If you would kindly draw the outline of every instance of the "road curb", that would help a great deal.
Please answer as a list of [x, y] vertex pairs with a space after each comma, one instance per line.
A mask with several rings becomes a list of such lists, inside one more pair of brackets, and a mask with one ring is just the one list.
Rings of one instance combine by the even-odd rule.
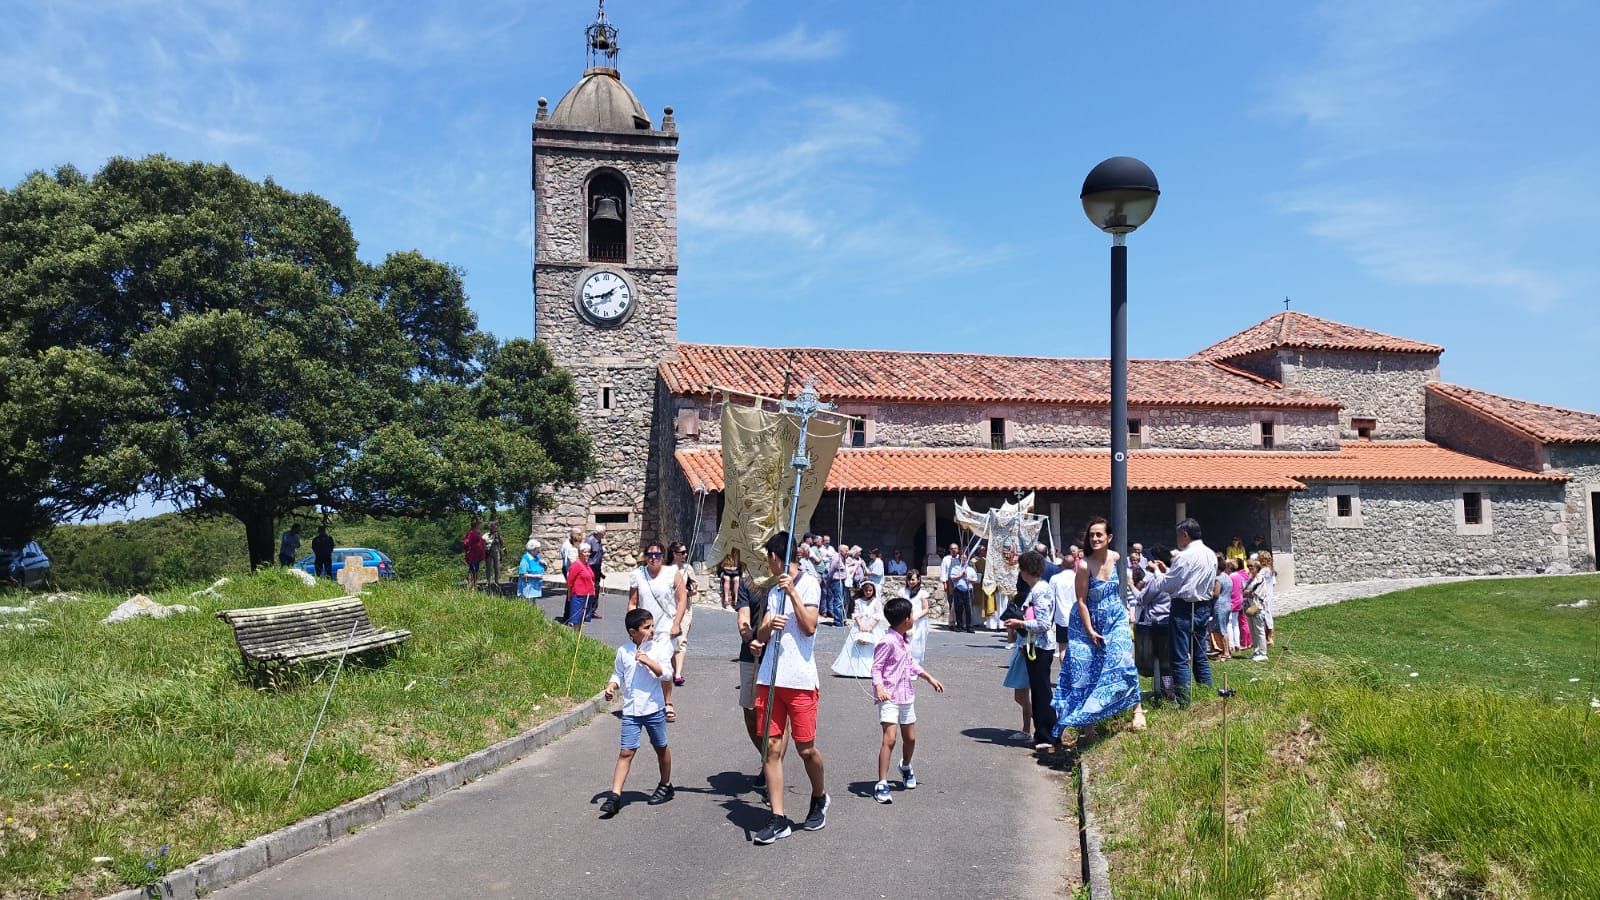
[[1091, 764], [1080, 756], [1079, 765], [1078, 796], [1080, 831], [1080, 848], [1083, 861], [1084, 876], [1091, 900], [1112, 900], [1113, 895], [1111, 885], [1108, 861], [1104, 854], [1102, 837], [1098, 829], [1092, 803], [1089, 798], [1091, 774]]
[[173, 871], [148, 888], [131, 888], [105, 897], [101, 900], [142, 900], [153, 896], [166, 900], [193, 900], [249, 877], [310, 850], [336, 842], [366, 826], [406, 810], [424, 801], [444, 794], [542, 748], [607, 710], [610, 704], [599, 693], [570, 710], [527, 731], [457, 760], [425, 770], [370, 794], [246, 842], [239, 847], [202, 857], [189, 865]]

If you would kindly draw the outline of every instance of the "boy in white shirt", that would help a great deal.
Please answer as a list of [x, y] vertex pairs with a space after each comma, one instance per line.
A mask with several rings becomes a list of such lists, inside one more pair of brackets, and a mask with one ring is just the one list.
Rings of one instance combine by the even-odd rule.
[[768, 721], [764, 769], [772, 818], [753, 838], [754, 844], [765, 845], [790, 836], [792, 823], [785, 815], [783, 761], [788, 742], [792, 738], [811, 784], [809, 812], [799, 827], [811, 832], [824, 828], [830, 800], [824, 789], [824, 759], [816, 746], [819, 697], [819, 681], [814, 656], [815, 635], [819, 618], [820, 590], [817, 580], [792, 562], [786, 571], [784, 561], [790, 535], [781, 531], [764, 543], [769, 570], [778, 579], [769, 592], [766, 613], [756, 635], [765, 648], [757, 672], [756, 714], [759, 721]]
[[671, 657], [673, 650], [671, 641], [654, 641], [654, 621], [650, 611], [635, 608], [627, 612], [625, 622], [631, 641], [618, 648], [613, 673], [604, 694], [606, 700], [612, 700], [620, 690], [623, 696], [619, 758], [615, 765], [612, 788], [602, 796], [601, 818], [612, 818], [620, 809], [620, 794], [635, 754], [640, 745], [641, 730], [647, 731], [658, 758], [660, 782], [648, 802], [652, 805], [669, 802], [676, 792], [671, 783], [671, 755], [667, 739], [667, 728], [662, 683], [672, 678]]

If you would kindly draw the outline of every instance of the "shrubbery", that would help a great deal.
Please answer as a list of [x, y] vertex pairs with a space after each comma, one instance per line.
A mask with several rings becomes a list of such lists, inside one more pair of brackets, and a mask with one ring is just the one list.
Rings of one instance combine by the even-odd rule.
[[[102, 524], [57, 526], [42, 543], [52, 560], [54, 581], [62, 588], [80, 591], [149, 591], [248, 572], [243, 526], [236, 519], [169, 513], [141, 520]], [[447, 583], [464, 577], [461, 542], [472, 515], [462, 512], [426, 520], [396, 518], [348, 517], [330, 519], [329, 526], [338, 546], [372, 547], [390, 554], [401, 577]], [[506, 539], [505, 564], [510, 568], [520, 556], [528, 531], [524, 515], [509, 511], [501, 516], [501, 530]], [[310, 552], [310, 540], [322, 518], [310, 510], [277, 524], [277, 534], [296, 521], [302, 524], [302, 556]]]

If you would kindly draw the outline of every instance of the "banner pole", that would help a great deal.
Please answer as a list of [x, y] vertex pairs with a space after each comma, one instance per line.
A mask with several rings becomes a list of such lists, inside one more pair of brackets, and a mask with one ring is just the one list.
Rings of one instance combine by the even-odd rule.
[[[807, 452], [809, 422], [817, 414], [831, 409], [833, 404], [820, 402], [811, 378], [807, 376], [796, 399], [792, 401], [784, 400], [779, 404], [789, 413], [799, 415], [799, 431], [795, 453], [790, 462], [794, 475], [783, 568], [783, 574], [789, 573], [795, 541], [794, 532], [796, 525], [802, 478], [811, 465]], [[774, 641], [770, 633], [763, 659], [757, 670], [758, 688], [760, 671], [765, 667], [765, 655], [771, 655], [773, 664], [771, 683], [767, 687], [767, 697], [759, 733], [762, 738], [761, 756], [764, 764], [766, 756], [766, 746], [776, 688], [777, 670], [782, 641]], [[786, 594], [780, 593], [774, 615], [783, 615]]]

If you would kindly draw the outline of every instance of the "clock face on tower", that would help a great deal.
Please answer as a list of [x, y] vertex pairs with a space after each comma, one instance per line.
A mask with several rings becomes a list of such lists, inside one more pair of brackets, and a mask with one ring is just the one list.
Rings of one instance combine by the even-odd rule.
[[578, 310], [586, 318], [598, 325], [616, 325], [621, 323], [632, 309], [634, 302], [632, 286], [622, 275], [609, 269], [601, 269], [591, 273], [580, 281], [577, 299]]

